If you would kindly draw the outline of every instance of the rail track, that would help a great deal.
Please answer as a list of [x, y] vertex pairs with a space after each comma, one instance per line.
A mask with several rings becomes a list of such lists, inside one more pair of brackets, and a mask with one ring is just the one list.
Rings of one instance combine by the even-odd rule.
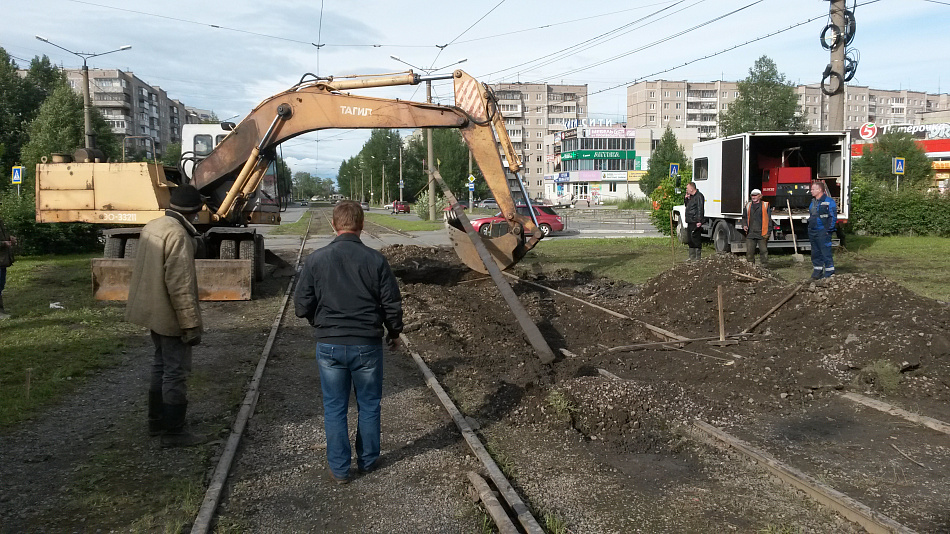
[[[933, 513], [950, 489], [950, 480], [941, 475], [950, 469], [950, 448], [923, 444], [934, 442], [931, 433], [950, 433], [950, 425], [934, 418], [918, 415], [861, 395], [845, 393], [822, 405], [811, 407], [793, 421], [765, 417], [752, 424], [728, 430], [697, 420], [688, 434], [698, 442], [726, 451], [722, 456], [743, 464], [799, 491], [870, 532], [891, 532], [900, 533], [940, 531], [950, 525], [950, 518]], [[473, 486], [472, 492], [480, 498], [499, 532], [544, 532], [528, 506], [488, 452], [464, 413], [456, 406], [415, 348], [413, 340], [405, 335], [401, 338], [429, 388], [435, 393], [470, 448], [481, 463], [480, 473], [467, 472]], [[191, 531], [210, 532], [244, 432], [261, 395], [261, 381], [274, 345], [278, 341], [295, 280], [290, 280], [253, 377]], [[562, 291], [510, 275], [518, 283], [555, 294], [620, 320], [633, 322], [663, 340], [687, 345], [691, 340], [661, 327], [652, 325]], [[928, 481], [920, 490], [903, 499], [880, 489], [883, 484], [855, 484], [853, 478], [835, 475], [834, 466], [862, 471], [883, 481], [890, 471], [890, 481], [905, 490], [915, 479]], [[363, 233], [388, 245], [386, 234], [412, 239], [411, 234], [395, 231], [372, 222]], [[607, 368], [598, 370], [605, 381], [624, 381], [623, 373]], [[327, 209], [311, 213], [311, 227], [316, 219], [330, 222]], [[297, 255], [298, 267], [312, 233], [309, 227]], [[829, 428], [842, 430], [829, 436]]]
[[[472, 483], [471, 493], [484, 503], [486, 512], [491, 518], [500, 533], [525, 532], [529, 534], [543, 534], [544, 530], [502, 472], [468, 422], [443, 389], [434, 375], [419, 355], [411, 350], [412, 342], [405, 334], [401, 339], [428, 386], [436, 395], [439, 401], [455, 423], [472, 452], [480, 461], [488, 480], [477, 471], [468, 471], [467, 476]], [[268, 362], [280, 333], [292, 295], [296, 280], [295, 275], [288, 284], [246, 393], [209, 484], [191, 530], [194, 534], [211, 532], [216, 520], [216, 515], [227, 485], [246, 428], [253, 415], [262, 391], [262, 381]], [[312, 213], [307, 231], [297, 252], [295, 268], [299, 270], [315, 218], [331, 223], [327, 210], [319, 210], [319, 215]], [[374, 223], [369, 224], [411, 239], [411, 234], [392, 230]], [[382, 232], [363, 229], [365, 233], [385, 243], [380, 236]]]

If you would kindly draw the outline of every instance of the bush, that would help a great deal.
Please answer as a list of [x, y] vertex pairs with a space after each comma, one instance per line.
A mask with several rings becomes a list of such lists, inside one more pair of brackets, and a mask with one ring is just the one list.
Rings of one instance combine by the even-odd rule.
[[849, 226], [854, 231], [880, 236], [891, 235], [930, 235], [950, 238], [950, 196], [936, 192], [929, 192], [909, 187], [902, 188], [899, 192], [892, 189], [886, 184], [871, 180], [860, 174], [854, 173]]
[[35, 219], [35, 201], [32, 193], [19, 196], [9, 190], [0, 197], [0, 215], [8, 231], [19, 239], [16, 253], [25, 255], [46, 254], [63, 254], [95, 251], [100, 247], [98, 238], [99, 230], [95, 225], [86, 223], [37, 223]]
[[[412, 210], [423, 220], [429, 220], [429, 195], [428, 188], [426, 188], [418, 195], [415, 204], [413, 204]], [[446, 204], [443, 195], [437, 192], [436, 201], [436, 207], [437, 215]]]
[[648, 210], [652, 209], [652, 204], [650, 198], [635, 198], [631, 195], [628, 194], [625, 199], [611, 199], [602, 203], [605, 205], [616, 205], [618, 209], [629, 210]]
[[653, 210], [650, 214], [651, 221], [658, 231], [665, 235], [670, 235], [671, 231], [671, 224], [670, 219], [672, 210], [674, 206], [684, 203], [685, 186], [691, 181], [691, 173], [688, 169], [680, 175], [680, 193], [675, 192], [675, 182], [674, 178], [669, 176], [661, 181], [660, 185], [654, 190], [650, 196]]

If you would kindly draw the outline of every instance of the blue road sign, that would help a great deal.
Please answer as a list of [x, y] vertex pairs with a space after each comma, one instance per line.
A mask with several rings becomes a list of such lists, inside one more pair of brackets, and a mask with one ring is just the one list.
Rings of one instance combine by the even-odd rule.
[[474, 183], [468, 183], [468, 190], [470, 191], [474, 191], [475, 185], [474, 187]]
[[893, 157], [892, 160], [893, 174], [900, 175], [904, 175], [905, 162], [905, 158], [901, 157]]
[[670, 176], [674, 176], [679, 174], [679, 163], [671, 163], [670, 166]]
[[25, 169], [25, 166], [13, 166], [12, 169], [12, 184], [22, 184], [22, 174]]

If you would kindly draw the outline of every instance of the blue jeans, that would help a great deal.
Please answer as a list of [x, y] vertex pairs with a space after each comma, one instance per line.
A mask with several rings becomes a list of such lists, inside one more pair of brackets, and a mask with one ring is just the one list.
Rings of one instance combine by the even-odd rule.
[[338, 345], [317, 342], [316, 355], [320, 376], [324, 410], [327, 459], [330, 470], [339, 478], [348, 477], [351, 464], [351, 450], [348, 435], [347, 415], [351, 388], [355, 391], [358, 410], [358, 427], [356, 437], [357, 466], [362, 469], [372, 465], [380, 455], [380, 403], [382, 396], [383, 366], [383, 343], [372, 345]]
[[816, 232], [809, 230], [809, 238], [811, 246], [811, 255], [813, 266], [813, 278], [829, 277], [833, 275], [835, 270], [832, 253], [832, 241], [831, 234], [826, 231], [820, 230]]

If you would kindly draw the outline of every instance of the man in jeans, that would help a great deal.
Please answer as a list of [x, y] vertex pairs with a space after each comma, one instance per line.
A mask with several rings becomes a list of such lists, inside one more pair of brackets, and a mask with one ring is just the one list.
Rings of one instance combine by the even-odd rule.
[[401, 297], [397, 282], [384, 255], [364, 245], [360, 239], [364, 218], [360, 203], [342, 200], [333, 210], [332, 224], [337, 236], [331, 243], [309, 255], [301, 272], [294, 299], [296, 316], [306, 318], [313, 327], [316, 339], [316, 357], [319, 369], [323, 400], [327, 458], [330, 478], [340, 484], [350, 481], [351, 449], [348, 434], [347, 415], [350, 391], [354, 389], [358, 408], [358, 427], [356, 437], [357, 469], [362, 472], [372, 471], [379, 466], [380, 448], [380, 403], [382, 395], [384, 326], [388, 333], [386, 337], [390, 349], [395, 349], [403, 327]]

